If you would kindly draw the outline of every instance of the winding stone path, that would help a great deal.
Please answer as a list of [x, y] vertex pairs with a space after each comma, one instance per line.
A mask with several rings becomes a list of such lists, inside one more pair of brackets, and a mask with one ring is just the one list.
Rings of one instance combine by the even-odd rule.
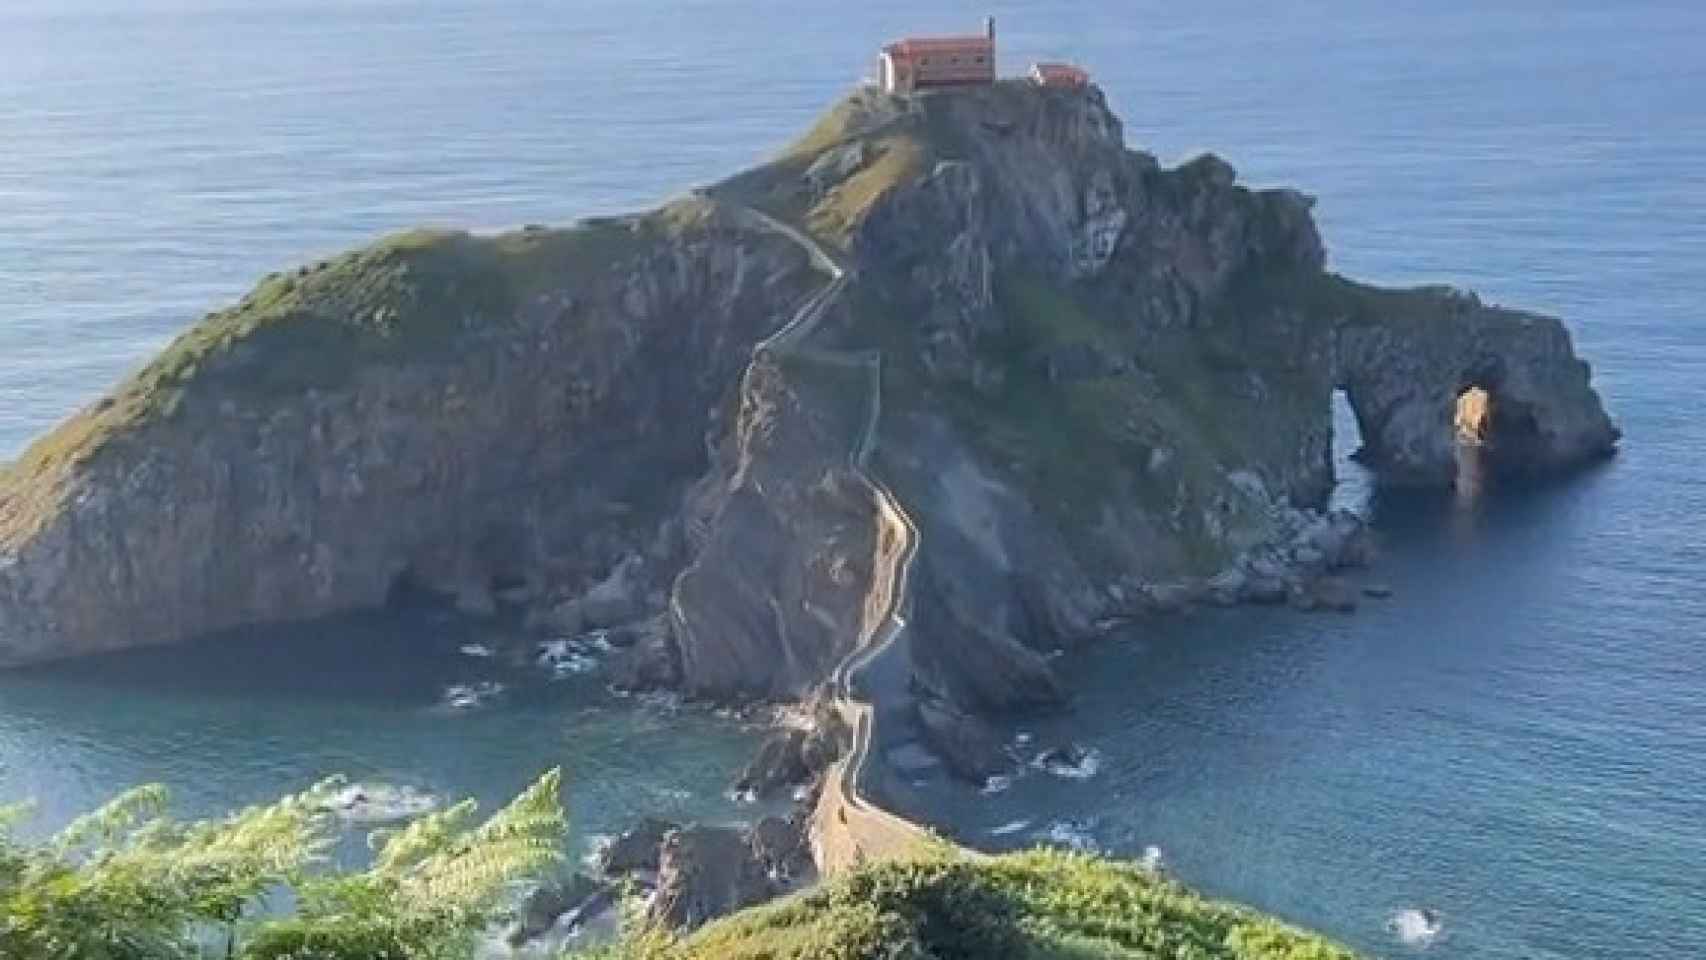
[[882, 808], [865, 794], [872, 755], [879, 693], [862, 682], [879, 663], [906, 656], [910, 571], [920, 543], [918, 529], [889, 489], [867, 470], [875, 449], [881, 413], [882, 357], [876, 350], [835, 352], [806, 349], [800, 346], [840, 297], [852, 276], [839, 260], [807, 233], [744, 204], [732, 208], [757, 226], [789, 237], [808, 251], [815, 265], [833, 278], [784, 325], [754, 348], [754, 355], [794, 353], [820, 361], [865, 367], [869, 378], [869, 408], [864, 429], [849, 457], [849, 469], [871, 488], [884, 521], [885, 533], [900, 540], [891, 569], [873, 572], [881, 581], [875, 588], [886, 592], [885, 611], [874, 631], [839, 663], [830, 680], [837, 709], [854, 732], [851, 750], [826, 774], [814, 816], [812, 839], [815, 857], [822, 872], [832, 875], [864, 861], [905, 857], [915, 852], [933, 836], [923, 828]]

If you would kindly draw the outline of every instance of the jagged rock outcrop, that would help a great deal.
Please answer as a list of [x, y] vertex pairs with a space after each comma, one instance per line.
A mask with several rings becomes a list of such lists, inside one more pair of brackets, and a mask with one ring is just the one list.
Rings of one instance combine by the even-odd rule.
[[745, 833], [730, 827], [694, 826], [671, 832], [662, 844], [657, 889], [649, 910], [652, 918], [672, 928], [693, 928], [715, 918], [767, 900], [778, 892], [767, 868]]
[[[1369, 461], [1387, 482], [1450, 484], [1454, 475], [1453, 408], [1466, 386], [1489, 392], [1484, 455], [1500, 473], [1549, 476], [1608, 454], [1618, 439], [1561, 324], [1440, 290], [1382, 291], [1330, 275], [1305, 194], [1243, 188], [1228, 162], [1206, 155], [1170, 170], [1131, 148], [1101, 94], [1005, 82], [989, 89], [893, 97], [862, 90], [780, 158], [643, 217], [485, 238], [413, 234], [264, 285], [242, 303], [207, 320], [121, 389], [46, 437], [0, 477], [0, 662], [24, 662], [380, 605], [403, 584], [434, 590], [482, 613], [526, 601], [542, 631], [652, 623], [622, 656], [622, 675], [719, 699], [800, 697], [817, 688], [884, 617], [901, 544], [871, 480], [882, 482], [918, 528], [906, 650], [919, 687], [964, 711], [1049, 707], [1065, 696], [1047, 657], [1130, 607], [1203, 596], [1281, 602], [1333, 563], [1296, 550], [1299, 527], [1332, 488], [1330, 396], [1343, 387], [1361, 423]], [[812, 308], [784, 350], [753, 347]]]

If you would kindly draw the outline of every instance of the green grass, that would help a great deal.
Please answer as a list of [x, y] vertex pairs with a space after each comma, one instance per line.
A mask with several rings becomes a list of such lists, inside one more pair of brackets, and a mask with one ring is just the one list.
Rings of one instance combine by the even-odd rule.
[[1354, 960], [1349, 950], [1245, 908], [1204, 898], [1137, 866], [1072, 853], [1037, 851], [979, 860], [940, 857], [867, 867], [800, 895], [725, 918], [675, 943], [652, 938], [628, 950], [606, 954], [658, 960], [858, 960], [884, 958], [1077, 960]]

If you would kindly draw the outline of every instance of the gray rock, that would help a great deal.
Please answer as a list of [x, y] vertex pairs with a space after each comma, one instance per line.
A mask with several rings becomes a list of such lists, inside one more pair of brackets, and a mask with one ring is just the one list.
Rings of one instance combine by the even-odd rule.
[[737, 792], [750, 794], [759, 799], [767, 797], [777, 790], [806, 782], [813, 773], [804, 758], [808, 732], [798, 729], [786, 729], [774, 732], [762, 742], [757, 753], [736, 781], [734, 787]]
[[942, 764], [939, 758], [917, 741], [907, 741], [888, 750], [885, 755], [888, 762], [895, 770], [904, 776], [915, 777], [929, 774], [940, 768]]
[[927, 700], [918, 702], [917, 713], [924, 740], [944, 761], [950, 771], [960, 778], [981, 785], [1010, 766], [1010, 759], [1001, 740], [982, 721], [942, 701]]
[[589, 901], [601, 899], [608, 903], [613, 894], [608, 886], [577, 872], [566, 877], [547, 882], [534, 889], [523, 900], [517, 911], [515, 920], [506, 938], [511, 947], [518, 948], [547, 932], [565, 915], [578, 909], [584, 912]]
[[530, 610], [524, 622], [524, 628], [533, 633], [556, 637], [572, 637], [584, 632], [586, 626], [579, 599], [564, 600], [542, 608]]
[[749, 842], [753, 854], [774, 880], [785, 882], [808, 874], [812, 869], [812, 855], [807, 833], [807, 820], [803, 818], [788, 818], [768, 816], [759, 820], [750, 831]]
[[579, 599], [580, 611], [586, 629], [608, 628], [620, 626], [637, 618], [642, 612], [641, 599], [643, 595], [636, 575], [642, 561], [637, 557], [631, 557], [616, 565], [606, 579], [596, 584]]
[[493, 593], [488, 586], [478, 583], [464, 583], [458, 586], [454, 598], [454, 605], [456, 610], [466, 616], [477, 618], [490, 618], [497, 613], [497, 603]]
[[1293, 606], [1301, 610], [1320, 610], [1347, 613], [1354, 612], [1357, 607], [1357, 591], [1346, 581], [1340, 577], [1326, 576], [1298, 586], [1292, 593]]
[[1104, 378], [1122, 371], [1124, 364], [1118, 358], [1110, 357], [1089, 342], [1076, 342], [1052, 348], [1041, 353], [1036, 362], [1042, 375], [1052, 383], [1069, 383]]
[[1218, 574], [1206, 583], [1204, 595], [1213, 604], [1223, 607], [1230, 607], [1246, 600], [1250, 586], [1250, 578], [1238, 569], [1231, 569]]
[[1326, 556], [1320, 548], [1310, 544], [1303, 544], [1293, 547], [1291, 553], [1292, 559], [1295, 565], [1306, 570], [1317, 570], [1326, 566]]
[[658, 818], [646, 817], [611, 841], [596, 857], [597, 868], [606, 875], [615, 876], [634, 872], [659, 869], [660, 850], [666, 835], [672, 831], [678, 829], [678, 825]]
[[814, 191], [821, 192], [846, 179], [867, 163], [867, 148], [864, 140], [854, 140], [839, 147], [830, 149], [821, 155], [808, 166], [802, 177]]
[[1162, 614], [1177, 614], [1189, 610], [1195, 597], [1195, 592], [1190, 586], [1183, 584], [1152, 584], [1145, 589], [1145, 596], [1150, 610]]
[[1244, 596], [1247, 602], [1265, 605], [1286, 603], [1288, 590], [1285, 581], [1277, 577], [1258, 576], [1250, 578], [1245, 585]]
[[671, 688], [680, 681], [680, 671], [674, 648], [665, 637], [649, 636], [626, 647], [615, 649], [608, 660], [608, 670], [612, 684], [620, 690], [641, 691]]

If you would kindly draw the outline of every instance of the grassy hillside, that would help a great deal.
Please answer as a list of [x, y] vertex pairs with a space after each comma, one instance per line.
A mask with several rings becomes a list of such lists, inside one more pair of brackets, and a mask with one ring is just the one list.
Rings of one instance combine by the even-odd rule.
[[1037, 851], [981, 860], [942, 858], [869, 867], [803, 894], [718, 921], [679, 942], [645, 942], [605, 953], [609, 960], [855, 960], [886, 958], [1065, 960], [1116, 960], [1157, 958], [1205, 960], [1355, 960], [1350, 951], [1242, 907], [1205, 899], [1137, 866], [1063, 852]]
[[[532, 228], [486, 236], [453, 231], [415, 230], [391, 236], [368, 246], [288, 272], [269, 275], [237, 303], [206, 315], [110, 392], [34, 442], [12, 463], [0, 462], [0, 546], [23, 542], [56, 510], [64, 491], [59, 479], [119, 439], [153, 423], [172, 419], [190, 396], [211, 396], [259, 408], [300, 397], [309, 390], [338, 390], [371, 366], [451, 359], [491, 334], [503, 335], [515, 322], [520, 305], [544, 291], [570, 291], [591, 296], [620, 276], [622, 265], [661, 243], [710, 229], [713, 205], [685, 199], [640, 217], [598, 219], [563, 229]], [[586, 310], [562, 322], [620, 322], [620, 318]]]

